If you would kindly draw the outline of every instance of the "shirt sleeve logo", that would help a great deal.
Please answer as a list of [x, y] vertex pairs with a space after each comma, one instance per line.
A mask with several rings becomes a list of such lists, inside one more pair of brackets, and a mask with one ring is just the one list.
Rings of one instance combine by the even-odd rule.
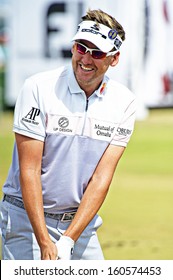
[[40, 114], [40, 109], [33, 107], [32, 108], [29, 112], [28, 112], [26, 116], [22, 118], [22, 121], [30, 123], [37, 125], [40, 123], [35, 120], [37, 116], [38, 117]]
[[128, 136], [126, 135], [131, 135], [132, 134], [132, 130], [127, 129], [119, 127], [118, 127], [117, 131], [119, 135]]

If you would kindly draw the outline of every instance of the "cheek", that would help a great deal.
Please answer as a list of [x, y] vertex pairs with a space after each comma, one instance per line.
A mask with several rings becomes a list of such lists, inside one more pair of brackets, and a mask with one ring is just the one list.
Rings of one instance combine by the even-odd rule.
[[106, 60], [97, 60], [99, 61], [95, 61], [95, 64], [97, 68], [99, 71], [100, 72], [104, 72], [108, 69], [109, 65]]
[[71, 50], [73, 51], [72, 54], [72, 59], [73, 63], [78, 61], [81, 60], [81, 55], [75, 51]]
[[72, 57], [72, 61], [71, 59], [73, 70], [77, 69], [76, 68], [76, 62], [74, 58], [74, 54]]
[[77, 55], [75, 51], [72, 56], [71, 63], [72, 61], [72, 66], [74, 71], [77, 71], [78, 63], [80, 59], [80, 56], [79, 58], [78, 53]]
[[72, 54], [72, 64], [76, 63], [76, 62], [78, 59], [76, 52], [74, 51]]

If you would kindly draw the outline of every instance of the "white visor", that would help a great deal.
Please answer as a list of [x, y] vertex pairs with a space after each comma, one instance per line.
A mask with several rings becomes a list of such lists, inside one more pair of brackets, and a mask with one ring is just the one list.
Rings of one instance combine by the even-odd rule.
[[80, 40], [86, 40], [93, 43], [95, 45], [102, 51], [106, 53], [110, 51], [114, 48], [118, 51], [122, 43], [122, 40], [115, 29], [112, 29], [102, 24], [97, 24], [96, 22], [92, 21], [83, 21], [78, 25], [78, 29], [76, 34], [73, 38], [72, 41]]

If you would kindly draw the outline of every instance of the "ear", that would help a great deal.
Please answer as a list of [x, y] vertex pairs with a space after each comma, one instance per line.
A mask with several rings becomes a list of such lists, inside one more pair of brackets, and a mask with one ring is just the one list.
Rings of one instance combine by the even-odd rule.
[[113, 57], [111, 62], [110, 65], [111, 66], [113, 67], [117, 65], [119, 61], [120, 52], [117, 52]]
[[74, 52], [74, 43], [71, 49], [71, 53], [73, 54]]

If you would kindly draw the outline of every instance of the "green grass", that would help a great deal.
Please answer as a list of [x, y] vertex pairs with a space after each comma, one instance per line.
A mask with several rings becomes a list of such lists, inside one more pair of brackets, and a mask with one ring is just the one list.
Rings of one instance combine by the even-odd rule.
[[104, 223], [99, 231], [99, 235], [106, 259], [159, 259], [157, 260], [173, 259], [173, 164], [173, 110], [151, 111], [147, 120], [141, 122], [137, 122], [134, 134], [120, 162], [116, 172], [107, 198], [100, 212], [103, 219]]
[[[0, 126], [1, 130], [0, 135], [0, 186], [2, 186], [6, 178], [7, 174], [11, 161], [12, 156], [12, 152], [14, 137], [12, 130], [13, 114], [10, 112], [4, 114], [2, 113], [0, 113]], [[0, 188], [0, 197], [2, 193], [2, 188]]]
[[[148, 260], [152, 259], [161, 260], [173, 259], [173, 110], [153, 110], [145, 121], [137, 121], [135, 131], [129, 144], [119, 164], [113, 180], [107, 197], [100, 211], [104, 223], [98, 232], [99, 236], [106, 259], [112, 259], [129, 260], [131, 259]], [[0, 124], [1, 128], [0, 141], [0, 181], [1, 187], [5, 180], [11, 160], [13, 139], [12, 126], [12, 113], [0, 114]]]
[[[0, 135], [0, 187], [0, 199], [2, 196], [2, 187], [5, 181], [7, 174], [11, 161], [12, 154], [12, 150], [14, 138], [14, 136], [12, 132], [12, 126], [13, 114], [9, 112], [10, 113], [3, 114], [1, 111], [0, 113], [0, 126], [1, 130]], [[0, 260], [1, 258], [1, 249], [0, 251]], [[1, 238], [0, 240], [0, 248], [1, 246]]]

